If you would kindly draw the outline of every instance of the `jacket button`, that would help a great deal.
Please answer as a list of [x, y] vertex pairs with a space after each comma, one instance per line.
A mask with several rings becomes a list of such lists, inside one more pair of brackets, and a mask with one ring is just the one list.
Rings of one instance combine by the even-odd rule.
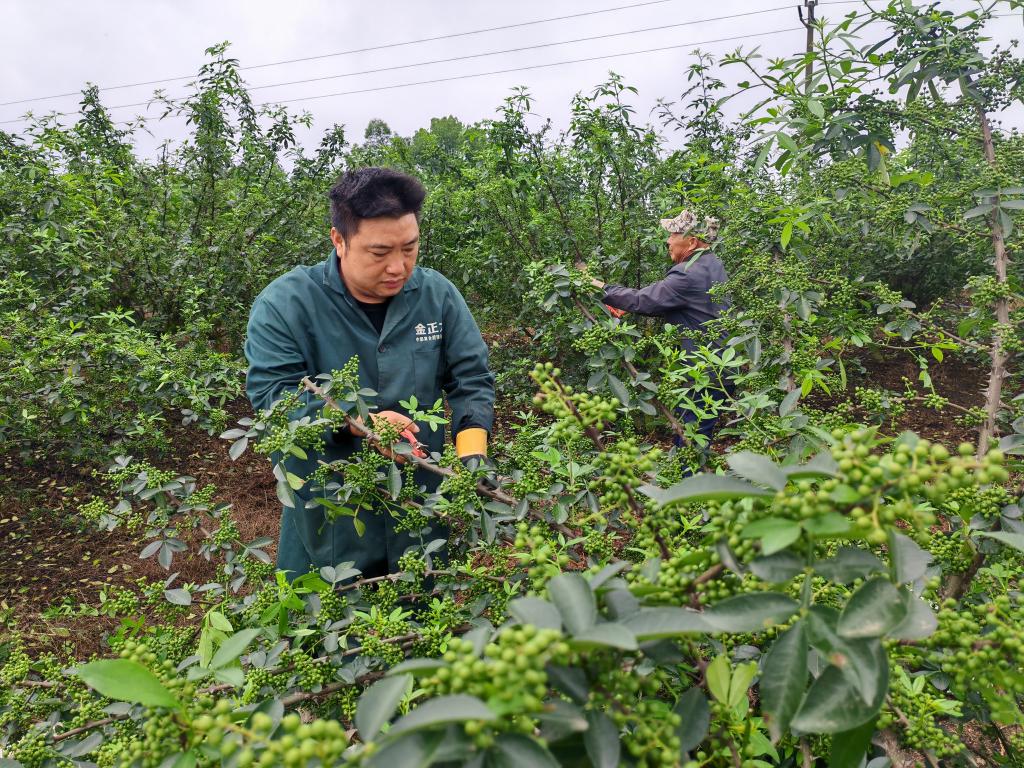
[[387, 346], [382, 344], [378, 348], [378, 352], [380, 353], [384, 353], [388, 351], [388, 347]]

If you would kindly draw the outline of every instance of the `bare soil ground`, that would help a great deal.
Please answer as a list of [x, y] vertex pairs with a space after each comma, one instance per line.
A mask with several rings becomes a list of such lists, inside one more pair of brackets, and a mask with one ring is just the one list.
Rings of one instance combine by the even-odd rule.
[[[30, 463], [8, 455], [0, 466], [0, 613], [30, 647], [51, 650], [71, 641], [79, 652], [101, 651], [101, 635], [118, 624], [117, 620], [88, 616], [45, 618], [45, 608], [61, 603], [98, 605], [100, 589], [113, 586], [132, 587], [136, 579], [165, 580], [169, 575], [154, 558], [140, 559], [143, 542], [120, 528], [107, 533], [82, 524], [76, 510], [93, 497], [111, 498], [91, 467], [36, 460]], [[196, 478], [200, 487], [212, 482], [218, 489], [214, 500], [231, 502], [233, 516], [243, 542], [269, 535], [276, 542], [266, 550], [275, 557], [280, 507], [275, 495], [270, 465], [264, 457], [248, 452], [234, 462], [228, 456], [229, 443], [200, 430], [176, 424], [169, 428], [172, 448], [168, 455], [145, 457], [157, 468]], [[207, 582], [214, 573], [213, 565], [190, 551], [175, 556], [171, 572], [179, 572], [178, 582]], [[249, 404], [242, 398], [230, 407], [236, 419], [249, 413]]]

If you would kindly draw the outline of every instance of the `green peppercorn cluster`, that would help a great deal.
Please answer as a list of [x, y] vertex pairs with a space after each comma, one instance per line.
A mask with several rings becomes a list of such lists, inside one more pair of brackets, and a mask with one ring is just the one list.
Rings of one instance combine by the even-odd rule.
[[978, 515], [990, 520], [998, 518], [1004, 506], [1010, 504], [1012, 500], [1008, 491], [1002, 485], [992, 485], [984, 488], [958, 488], [950, 492], [944, 506], [964, 520], [970, 520], [973, 516]]
[[616, 333], [614, 328], [604, 324], [596, 324], [591, 326], [573, 338], [572, 343], [573, 348], [588, 355], [594, 355], [604, 347], [613, 344]]
[[546, 667], [549, 663], [566, 663], [570, 650], [558, 631], [525, 626], [504, 629], [495, 640], [485, 646], [482, 659], [477, 657], [472, 643], [460, 638], [452, 638], [443, 657], [445, 665], [423, 680], [422, 685], [428, 695], [467, 694], [479, 697], [507, 714], [501, 720], [493, 722], [469, 721], [462, 726], [479, 748], [484, 749], [493, 744], [495, 733], [505, 729], [531, 734], [535, 726], [533, 715], [541, 711], [549, 689]]
[[540, 590], [547, 581], [560, 573], [570, 563], [570, 557], [557, 540], [553, 540], [547, 528], [539, 524], [529, 524], [524, 521], [517, 525], [514, 547], [515, 556], [522, 563], [528, 567], [527, 574], [533, 589]]
[[404, 654], [400, 646], [390, 640], [393, 638], [407, 634], [411, 628], [408, 622], [409, 613], [399, 608], [386, 612], [373, 604], [368, 612], [357, 611], [354, 615], [355, 619], [349, 630], [351, 635], [358, 638], [365, 657], [378, 658], [387, 666], [393, 666], [402, 661]]
[[651, 579], [639, 568], [632, 568], [624, 574], [634, 593], [644, 597], [645, 603], [677, 605], [684, 604], [693, 587], [694, 580], [717, 560], [717, 555], [705, 549], [692, 548], [684, 544], [671, 548], [669, 557], [662, 560], [655, 578]]
[[938, 612], [938, 629], [925, 641], [932, 650], [930, 660], [951, 678], [953, 690], [962, 698], [970, 696], [972, 691], [981, 693], [994, 711], [1008, 712], [1016, 718], [1022, 716], [1017, 703], [1024, 694], [1024, 677], [1020, 674], [1024, 666], [1024, 614], [1019, 603], [1004, 594], [985, 602], [970, 605], [958, 604], [952, 599], [946, 600]]
[[972, 305], [980, 309], [988, 309], [1001, 299], [1007, 299], [1015, 295], [1011, 283], [998, 281], [996, 277], [991, 275], [974, 275], [967, 280], [967, 287], [970, 292]]
[[42, 729], [33, 729], [9, 746], [8, 759], [16, 760], [25, 768], [40, 768], [55, 761], [60, 759], [58, 753], [47, 743]]
[[273, 562], [263, 562], [256, 558], [251, 556], [245, 556], [242, 560], [242, 567], [245, 574], [250, 583], [258, 584], [265, 581], [271, 577], [275, 570], [275, 566]]
[[956, 734], [941, 727], [938, 721], [944, 716], [959, 717], [961, 713], [959, 702], [946, 699], [929, 685], [909, 690], [904, 685], [891, 685], [887, 702], [880, 713], [877, 727], [881, 729], [897, 727], [902, 729], [906, 745], [913, 749], [930, 751], [940, 758], [953, 757], [963, 751], [963, 744]]
[[574, 435], [576, 431], [591, 428], [600, 431], [617, 419], [618, 401], [585, 392], [576, 392], [573, 387], [561, 384], [558, 379], [562, 371], [550, 363], [537, 364], [530, 376], [537, 385], [539, 390], [533, 400], [534, 404], [553, 417], [552, 434], [556, 439], [565, 439]]
[[273, 718], [261, 710], [252, 714], [247, 724], [237, 723], [231, 713], [232, 707], [228, 700], [220, 700], [209, 714], [202, 715], [192, 720], [192, 727], [204, 752], [223, 761], [232, 760], [232, 764], [242, 768], [278, 766], [289, 768], [303, 768], [309, 765], [332, 765], [337, 763], [348, 744], [342, 725], [336, 720], [319, 719], [304, 724], [298, 714], [286, 714], [276, 728]]
[[240, 535], [236, 524], [232, 518], [227, 515], [223, 515], [220, 519], [220, 524], [217, 530], [212, 533], [211, 542], [215, 547], [222, 548], [231, 548], [239, 541]]
[[613, 558], [615, 551], [615, 544], [618, 537], [613, 531], [605, 530], [590, 529], [587, 533], [582, 545], [583, 551], [600, 562], [605, 562], [609, 561]]
[[595, 474], [588, 484], [589, 489], [597, 496], [602, 507], [621, 510], [627, 507], [631, 488], [645, 481], [644, 475], [652, 471], [661, 454], [660, 449], [654, 448], [645, 450], [641, 448], [637, 438], [626, 438], [618, 441], [597, 454], [594, 460]]
[[602, 669], [588, 696], [587, 708], [605, 712], [622, 733], [622, 744], [637, 765], [652, 768], [670, 768], [679, 764], [681, 743], [677, 731], [682, 721], [681, 717], [672, 711], [669, 702], [664, 698], [665, 682], [659, 673], [647, 675], [624, 675], [613, 665]]
[[933, 534], [927, 544], [927, 548], [934, 556], [936, 561], [941, 564], [944, 572], [964, 572], [969, 568], [972, 557], [972, 553], [960, 530], [948, 533], [941, 532]]
[[139, 595], [133, 590], [122, 587], [112, 587], [109, 594], [103, 602], [103, 609], [109, 616], [127, 616], [137, 614], [141, 608]]

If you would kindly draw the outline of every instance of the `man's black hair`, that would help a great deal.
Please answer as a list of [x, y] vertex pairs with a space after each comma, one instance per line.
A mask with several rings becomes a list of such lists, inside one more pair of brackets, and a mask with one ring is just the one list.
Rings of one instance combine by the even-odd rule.
[[329, 195], [331, 202], [331, 223], [347, 243], [352, 234], [357, 232], [361, 220], [385, 216], [399, 217], [409, 213], [415, 214], [418, 219], [426, 191], [420, 181], [411, 176], [388, 168], [368, 167], [345, 172], [330, 190]]

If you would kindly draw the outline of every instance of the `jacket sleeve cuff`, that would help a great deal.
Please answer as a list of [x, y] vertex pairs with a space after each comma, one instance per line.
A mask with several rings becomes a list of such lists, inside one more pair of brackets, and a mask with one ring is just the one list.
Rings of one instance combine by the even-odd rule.
[[455, 437], [456, 454], [460, 457], [474, 455], [478, 455], [487, 456], [487, 450], [488, 432], [484, 429], [477, 426], [461, 430]]

